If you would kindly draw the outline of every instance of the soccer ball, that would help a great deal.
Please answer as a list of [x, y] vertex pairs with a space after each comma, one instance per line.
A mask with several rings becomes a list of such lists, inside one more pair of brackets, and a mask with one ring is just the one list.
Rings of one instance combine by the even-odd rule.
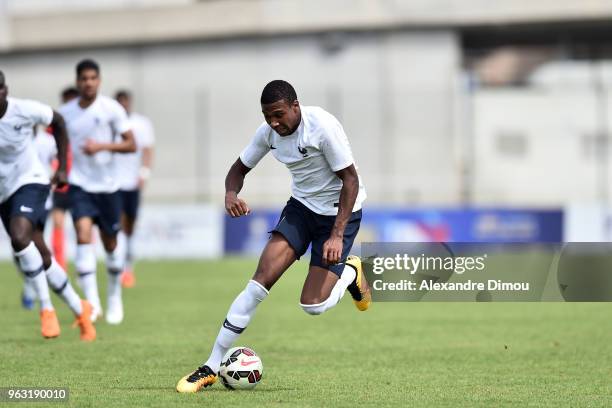
[[253, 350], [249, 348], [240, 346], [232, 348], [226, 353], [222, 361], [219, 373], [222, 382], [226, 388], [244, 390], [253, 388], [258, 384], [262, 377], [263, 371], [263, 366], [261, 360]]

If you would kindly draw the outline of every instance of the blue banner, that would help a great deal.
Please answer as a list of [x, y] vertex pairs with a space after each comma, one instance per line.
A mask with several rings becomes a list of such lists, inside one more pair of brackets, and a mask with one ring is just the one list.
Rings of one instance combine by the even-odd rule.
[[[563, 242], [563, 210], [558, 210], [481, 208], [475, 209], [417, 209], [413, 210], [365, 207], [363, 211], [363, 217], [360, 231], [356, 241], [356, 252], [360, 242], [478, 242], [500, 243], [511, 242], [533, 243], [542, 242], [548, 243]], [[227, 215], [225, 219], [225, 230], [224, 249], [226, 253], [234, 253], [258, 255], [266, 244], [269, 236], [268, 232], [275, 226], [281, 210], [255, 210], [249, 216], [233, 219]]]

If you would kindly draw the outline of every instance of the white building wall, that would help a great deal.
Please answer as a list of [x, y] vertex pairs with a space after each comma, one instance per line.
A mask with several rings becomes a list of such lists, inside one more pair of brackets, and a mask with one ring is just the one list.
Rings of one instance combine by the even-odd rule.
[[[322, 106], [341, 119], [349, 138], [372, 204], [455, 204], [458, 199], [457, 176], [454, 166], [454, 128], [452, 122], [460, 55], [456, 35], [449, 31], [396, 31], [334, 36], [314, 34], [310, 35], [139, 46], [118, 46], [91, 51], [73, 50], [11, 53], [0, 55], [0, 69], [5, 71], [12, 95], [39, 99], [56, 106], [60, 89], [74, 81], [74, 66], [80, 58], [91, 57], [99, 61], [102, 68], [103, 92], [110, 94], [120, 87], [133, 89], [137, 110], [151, 117], [156, 128], [158, 144], [154, 174], [146, 193], [152, 201], [190, 202], [198, 200], [222, 202], [226, 172], [263, 119], [258, 101], [261, 90], [270, 79], [284, 78], [294, 85], [303, 104]], [[248, 177], [244, 193], [252, 205], [280, 205], [289, 195], [290, 180], [287, 170], [269, 156]]]
[[[597, 136], [601, 134], [596, 95], [589, 88], [577, 89], [551, 90], [535, 89], [480, 90], [475, 97], [475, 179], [474, 192], [476, 202], [489, 205], [516, 205], [559, 206], [570, 203], [584, 203], [600, 201], [605, 193], [602, 189], [602, 176], [611, 180], [602, 163], [602, 150], [598, 148]], [[522, 145], [517, 152], [503, 147], [504, 136]]]

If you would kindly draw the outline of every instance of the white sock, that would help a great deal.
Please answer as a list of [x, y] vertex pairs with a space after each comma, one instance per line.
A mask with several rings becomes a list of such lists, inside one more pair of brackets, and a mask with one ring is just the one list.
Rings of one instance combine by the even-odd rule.
[[93, 245], [89, 244], [79, 244], [77, 246], [75, 264], [78, 275], [78, 282], [84, 293], [85, 297], [94, 309], [101, 310], [101, 306], [96, 277], [96, 259]]
[[133, 235], [130, 236], [126, 235], [125, 238], [126, 251], [125, 266], [128, 269], [132, 269], [133, 265], [134, 255], [134, 242]]
[[19, 276], [24, 279], [23, 292], [23, 296], [34, 301], [36, 300], [36, 292], [33, 286], [32, 282], [28, 281], [23, 273], [20, 266], [18, 258], [14, 256], [13, 258]]
[[219, 371], [220, 365], [223, 357], [251, 320], [259, 303], [265, 299], [269, 292], [261, 284], [251, 279], [244, 290], [239, 294], [230, 307], [226, 318], [220, 330], [208, 360], [204, 364], [209, 366], [215, 373]]
[[304, 304], [300, 303], [300, 305], [305, 312], [312, 315], [318, 315], [335, 306], [340, 301], [349, 285], [355, 280], [356, 272], [353, 268], [347, 265], [344, 269], [342, 275], [333, 288], [328, 298], [323, 302], [316, 304]]
[[79, 273], [78, 280], [79, 285], [83, 291], [85, 297], [87, 301], [91, 304], [93, 308], [97, 310], [101, 310], [101, 303], [99, 295], [98, 286], [97, 284], [96, 271], [88, 273]]
[[34, 243], [32, 242], [24, 249], [14, 254], [18, 260], [21, 271], [24, 273], [27, 282], [33, 287], [40, 302], [40, 306], [41, 310], [44, 309], [54, 310], [50, 297], [49, 290], [45, 274], [41, 273], [43, 270], [43, 262], [42, 257], [39, 252]]
[[122, 292], [121, 283], [121, 278], [120, 280], [121, 274], [119, 273], [113, 273], [109, 271], [108, 276], [108, 282], [107, 291], [108, 297], [121, 297]]
[[123, 247], [118, 239], [118, 244], [114, 251], [107, 253], [106, 263], [108, 274], [108, 297], [121, 296], [121, 276], [125, 263], [125, 252], [123, 251]]
[[60, 265], [56, 262], [55, 258], [52, 258], [52, 262], [48, 269], [45, 271], [48, 283], [52, 290], [59, 296], [60, 296], [73, 312], [77, 316], [82, 313], [82, 308], [81, 299], [75, 291], [70, 282], [66, 273]]
[[23, 296], [34, 301], [38, 298], [37, 297], [35, 289], [32, 283], [26, 279], [25, 281], [24, 279], [23, 292]]

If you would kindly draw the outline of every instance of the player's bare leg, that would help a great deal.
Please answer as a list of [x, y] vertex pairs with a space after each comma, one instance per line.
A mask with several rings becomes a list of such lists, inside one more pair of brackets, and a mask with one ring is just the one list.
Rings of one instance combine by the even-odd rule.
[[81, 217], [74, 221], [74, 224], [77, 236], [77, 248], [76, 252], [75, 265], [78, 276], [78, 282], [85, 295], [86, 300], [92, 305], [92, 311], [91, 320], [95, 322], [102, 314], [102, 309], [98, 289], [96, 275], [97, 264], [95, 252], [92, 242], [93, 220], [89, 217]]
[[118, 244], [117, 235], [108, 235], [100, 231], [101, 240], [107, 255], [106, 260], [106, 264], [108, 275], [107, 306], [106, 321], [110, 324], [119, 324], [123, 321], [124, 315], [122, 299], [121, 276], [124, 265], [124, 254], [122, 249]]
[[349, 256], [346, 261], [346, 265], [340, 277], [325, 268], [311, 265], [303, 287], [300, 301], [300, 305], [306, 313], [313, 315], [317, 315], [322, 313], [336, 305], [344, 295], [346, 289], [350, 292], [356, 305], [359, 310], [364, 311], [368, 309], [371, 299], [369, 287], [362, 270], [360, 259], [355, 256]]
[[231, 306], [214, 344], [212, 351], [207, 361], [200, 367], [192, 373], [182, 378], [176, 386], [177, 392], [192, 393], [211, 385], [216, 381], [221, 361], [224, 355], [247, 326], [254, 314], [257, 306], [265, 299], [271, 288], [297, 258], [293, 249], [282, 235], [278, 233], [274, 233], [264, 249], [259, 261], [256, 272], [245, 288], [234, 301]]
[[121, 277], [121, 283], [124, 288], [130, 288], [134, 286], [136, 282], [135, 274], [133, 266], [133, 236], [136, 219], [128, 216], [122, 213], [121, 218], [122, 232], [124, 233], [125, 237], [126, 254], [124, 271]]
[[300, 301], [302, 307], [321, 303], [328, 299], [334, 287], [339, 279], [337, 275], [330, 271], [324, 268], [316, 266], [310, 266], [306, 279], [303, 286]]
[[346, 266], [341, 277], [322, 267], [311, 265], [306, 279], [304, 283], [300, 300], [300, 305], [305, 312], [312, 315], [318, 315], [326, 311], [340, 302], [348, 286], [355, 280], [356, 274], [352, 268]]
[[282, 275], [293, 263], [296, 259], [295, 253], [293, 249], [281, 234], [274, 232], [263, 251], [261, 256], [255, 273], [252, 279], [269, 291]]

